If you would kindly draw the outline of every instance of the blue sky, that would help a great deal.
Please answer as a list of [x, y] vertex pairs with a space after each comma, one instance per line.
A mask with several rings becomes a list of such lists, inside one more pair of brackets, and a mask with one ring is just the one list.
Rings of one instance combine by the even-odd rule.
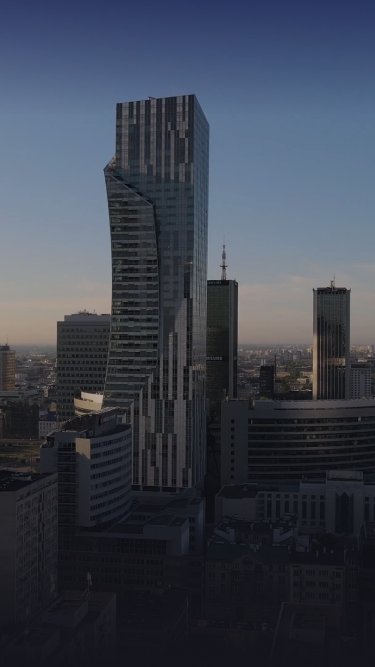
[[18, 2], [4, 7], [0, 25], [1, 88], [0, 111], [0, 343], [8, 336], [11, 344], [55, 342], [57, 318], [81, 308], [110, 312], [110, 246], [103, 169], [115, 148], [115, 102], [195, 92], [209, 120], [211, 132], [209, 235], [209, 278], [219, 278], [222, 239], [225, 234], [230, 277], [235, 277], [240, 283], [240, 342], [310, 342], [312, 334], [312, 288], [326, 284], [335, 273], [337, 282], [352, 289], [352, 342], [375, 342], [375, 236], [374, 213], [375, 99], [374, 76], [375, 50], [375, 6], [369, 2], [275, 0], [177, 3], [167, 0], [136, 2], [117, 1]]

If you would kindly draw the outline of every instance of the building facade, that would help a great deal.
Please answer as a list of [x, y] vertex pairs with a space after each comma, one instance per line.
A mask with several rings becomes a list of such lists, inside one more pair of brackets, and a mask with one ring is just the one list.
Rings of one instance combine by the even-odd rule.
[[350, 370], [351, 382], [351, 398], [354, 399], [366, 398], [371, 397], [371, 366], [366, 364], [360, 363], [353, 363], [352, 361]]
[[350, 399], [350, 289], [336, 287], [333, 280], [329, 287], [313, 289], [313, 400]]
[[27, 475], [2, 470], [0, 474], [0, 502], [1, 524], [0, 557], [0, 625], [11, 623], [26, 623], [27, 618], [31, 618], [48, 604], [57, 595], [58, 537], [57, 518], [58, 514], [57, 491], [57, 474], [38, 475]]
[[2, 345], [0, 348], [0, 391], [10, 391], [15, 390], [15, 351], [11, 350], [8, 345]]
[[98, 412], [85, 415], [69, 420], [58, 430], [49, 435], [45, 444], [41, 447], [40, 466], [42, 473], [59, 471], [59, 519], [60, 541], [69, 540], [76, 527], [92, 528], [100, 524], [110, 522], [125, 516], [129, 510], [131, 498], [131, 446], [132, 440], [131, 425], [118, 423], [118, 409], [108, 408]]
[[362, 471], [368, 480], [375, 472], [375, 399], [343, 401], [256, 401], [250, 409], [246, 401], [233, 400], [222, 403], [221, 464], [222, 484], [236, 484], [250, 482], [291, 482], [305, 478], [310, 480], [324, 477], [327, 470], [349, 470]]
[[259, 393], [261, 398], [267, 398], [272, 399], [274, 396], [274, 385], [275, 371], [274, 366], [270, 365], [264, 365], [260, 367], [259, 386]]
[[224, 516], [231, 517], [235, 516], [244, 521], [268, 521], [272, 523], [292, 516], [297, 517], [298, 530], [304, 535], [325, 532], [341, 535], [358, 535], [363, 523], [375, 521], [375, 482], [364, 482], [362, 472], [348, 471], [328, 471], [325, 478], [310, 481], [302, 480], [295, 483], [229, 485], [222, 488], [215, 498], [215, 523], [221, 521]]
[[221, 410], [221, 403], [226, 397], [237, 398], [238, 312], [238, 283], [233, 280], [208, 280], [207, 285], [207, 345], [206, 368], [206, 392], [211, 417], [220, 418]]
[[104, 401], [105, 406], [119, 406], [133, 426], [133, 484], [138, 488], [178, 489], [194, 486], [204, 475], [205, 449], [206, 282], [207, 262], [208, 166], [209, 126], [195, 95], [119, 103], [116, 112], [116, 153], [105, 169], [112, 249], [112, 325]]
[[64, 321], [57, 322], [57, 404], [59, 420], [64, 421], [74, 416], [74, 399], [82, 391], [96, 392], [103, 393], [107, 364], [110, 329], [110, 315], [99, 315], [83, 311], [78, 313], [64, 316]]

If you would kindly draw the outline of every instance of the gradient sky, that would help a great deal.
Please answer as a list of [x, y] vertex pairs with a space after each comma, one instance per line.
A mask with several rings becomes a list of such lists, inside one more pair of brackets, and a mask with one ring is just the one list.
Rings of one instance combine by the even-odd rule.
[[196, 93], [211, 126], [209, 237], [209, 279], [220, 278], [221, 245], [225, 234], [229, 276], [240, 284], [240, 342], [310, 342], [312, 337], [312, 288], [327, 284], [335, 273], [337, 284], [352, 288], [352, 342], [375, 343], [375, 204], [374, 181], [375, 139], [375, 4], [369, 1], [307, 0], [207, 1], [180, 3], [171, 0], [62, 2], [20, 0], [3, 6], [0, 29], [0, 344], [8, 337], [11, 344], [56, 342], [56, 320], [81, 308], [110, 311], [110, 242], [103, 169], [115, 150], [115, 102]]

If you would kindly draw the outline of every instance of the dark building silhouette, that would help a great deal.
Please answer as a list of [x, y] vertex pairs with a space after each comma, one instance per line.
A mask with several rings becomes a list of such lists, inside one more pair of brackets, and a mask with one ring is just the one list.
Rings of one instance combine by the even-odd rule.
[[209, 404], [210, 416], [219, 418], [221, 412], [221, 401], [227, 397], [232, 398], [237, 398], [237, 359], [238, 337], [238, 283], [233, 280], [210, 280], [207, 284], [207, 346], [206, 369], [206, 393]]
[[318, 400], [345, 399], [350, 399], [350, 290], [336, 287], [332, 280], [330, 286], [313, 290], [313, 398]]
[[260, 388], [259, 390], [261, 398], [273, 398], [274, 392], [274, 366], [269, 365], [265, 365], [260, 367]]

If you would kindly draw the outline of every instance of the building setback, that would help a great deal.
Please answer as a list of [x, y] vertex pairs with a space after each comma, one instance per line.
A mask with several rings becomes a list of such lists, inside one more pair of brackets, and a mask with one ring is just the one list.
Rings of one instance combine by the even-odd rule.
[[313, 289], [313, 400], [350, 399], [350, 289], [336, 287], [333, 280], [329, 287]]
[[207, 285], [207, 346], [206, 369], [207, 376], [206, 387], [206, 393], [209, 405], [210, 416], [220, 418], [221, 410], [221, 403], [226, 397], [237, 398], [238, 310], [238, 283], [233, 280], [208, 280]]
[[116, 153], [105, 169], [112, 249], [112, 326], [104, 405], [120, 407], [133, 426], [133, 485], [139, 489], [155, 488], [167, 490], [192, 487], [203, 478], [205, 465], [205, 423], [206, 304], [209, 126], [195, 96], [189, 95], [116, 104]]
[[103, 393], [107, 366], [108, 348], [110, 329], [110, 315], [99, 315], [84, 311], [74, 314], [65, 316], [63, 321], [57, 322], [57, 403], [59, 420], [63, 421], [74, 416], [74, 398], [80, 395], [81, 391], [95, 393]]

